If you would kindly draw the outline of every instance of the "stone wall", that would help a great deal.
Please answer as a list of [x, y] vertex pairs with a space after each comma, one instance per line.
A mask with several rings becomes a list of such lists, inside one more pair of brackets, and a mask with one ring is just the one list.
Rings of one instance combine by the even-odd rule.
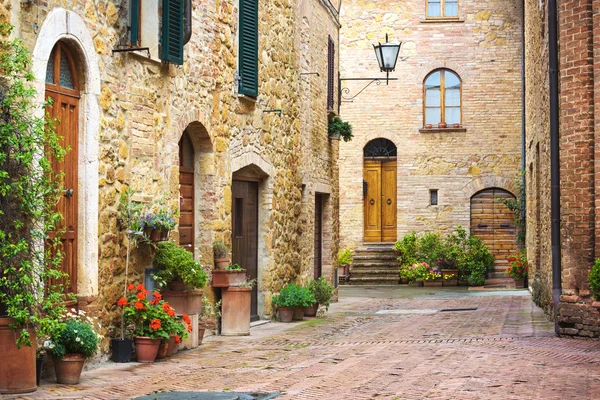
[[[513, 180], [520, 170], [521, 154], [522, 91], [521, 86], [521, 3], [507, 0], [460, 1], [459, 19], [450, 21], [427, 21], [425, 14], [425, 1], [367, 1], [349, 0], [342, 6], [341, 57], [342, 78], [386, 77], [379, 70], [372, 45], [384, 41], [387, 32], [391, 41], [404, 42], [396, 69], [389, 77], [399, 79], [379, 86], [371, 85], [352, 102], [342, 104], [342, 116], [353, 124], [355, 137], [352, 142], [340, 144], [340, 211], [342, 247], [353, 248], [363, 243], [363, 148], [371, 140], [381, 137], [391, 140], [398, 148], [397, 195], [398, 238], [411, 231], [447, 231], [458, 225], [470, 228], [470, 197], [480, 190], [495, 187], [506, 189], [514, 193]], [[462, 80], [462, 129], [440, 131], [423, 129], [423, 83], [428, 74], [437, 68], [447, 68], [457, 73]], [[355, 94], [368, 82], [345, 82], [351, 93]], [[429, 189], [439, 190], [439, 206], [430, 206]]]
[[[115, 304], [123, 289], [127, 239], [117, 220], [119, 197], [126, 187], [131, 187], [136, 193], [134, 200], [147, 203], [161, 199], [173, 211], [179, 210], [179, 167], [178, 142], [186, 129], [193, 141], [197, 176], [195, 255], [204, 265], [213, 265], [212, 242], [219, 238], [231, 245], [232, 174], [241, 171], [254, 170], [260, 178], [259, 297], [259, 315], [270, 315], [270, 296], [288, 281], [305, 279], [312, 264], [313, 242], [303, 239], [312, 235], [314, 222], [314, 191], [328, 192], [329, 235], [325, 261], [331, 279], [332, 255], [337, 253], [338, 209], [337, 157], [338, 143], [327, 140], [324, 80], [326, 76], [326, 50], [328, 33], [337, 40], [339, 26], [322, 1], [259, 1], [259, 97], [255, 100], [236, 95], [234, 80], [237, 63], [237, 1], [193, 0], [193, 37], [185, 47], [184, 64], [180, 67], [163, 63], [142, 53], [112, 53], [113, 49], [126, 42], [127, 2], [101, 1], [56, 1], [25, 3], [1, 0], [0, 18], [9, 18], [18, 28], [16, 33], [34, 53], [34, 65], [44, 72], [47, 60], [35, 56], [40, 48], [50, 51], [58, 39], [64, 40], [72, 48], [83, 76], [82, 87], [91, 111], [80, 118], [80, 132], [82, 136], [89, 132], [88, 126], [98, 123], [97, 146], [79, 165], [94, 165], [98, 172], [83, 183], [97, 190], [97, 206], [79, 210], [98, 233], [81, 238], [97, 250], [80, 259], [81, 287], [85, 287], [86, 305], [99, 312], [107, 336], [112, 336], [118, 324], [118, 313]], [[132, 249], [128, 281], [142, 280], [144, 270], [152, 265], [153, 249], [146, 244]], [[97, 280], [91, 280], [85, 265], [94, 265]], [[300, 75], [307, 69], [320, 72], [320, 78]], [[43, 94], [44, 76], [42, 71], [37, 78], [39, 91]], [[58, 14], [64, 26], [59, 29], [54, 21]], [[281, 108], [281, 115], [262, 111]], [[98, 83], [98, 93], [86, 89]], [[178, 240], [177, 230], [171, 232], [171, 239]]]

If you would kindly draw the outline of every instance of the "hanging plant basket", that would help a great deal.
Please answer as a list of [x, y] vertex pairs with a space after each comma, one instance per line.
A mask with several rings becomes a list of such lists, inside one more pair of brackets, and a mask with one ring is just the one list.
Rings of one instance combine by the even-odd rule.
[[328, 128], [328, 134], [330, 139], [337, 140], [343, 139], [345, 143], [351, 141], [353, 137], [351, 124], [342, 120], [339, 116], [335, 116], [329, 121]]

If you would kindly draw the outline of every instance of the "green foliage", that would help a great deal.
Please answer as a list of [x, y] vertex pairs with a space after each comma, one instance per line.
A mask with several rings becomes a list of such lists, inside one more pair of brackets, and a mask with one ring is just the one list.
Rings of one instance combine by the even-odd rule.
[[235, 285], [237, 287], [241, 287], [252, 288], [256, 285], [257, 281], [257, 279], [251, 279], [249, 280], [245, 280]]
[[98, 337], [90, 323], [72, 319], [65, 323], [63, 329], [51, 336], [50, 343], [47, 347], [50, 354], [54, 357], [59, 359], [63, 358], [66, 354], [81, 354], [86, 357], [91, 357], [97, 352], [98, 346]]
[[139, 242], [146, 240], [143, 236], [144, 222], [143, 218], [144, 210], [144, 206], [142, 203], [131, 200], [135, 193], [131, 188], [128, 188], [122, 192], [120, 197], [119, 212], [119, 220], [123, 227], [124, 226], [133, 246], [137, 246]]
[[174, 228], [176, 224], [175, 221], [175, 213], [172, 213], [168, 208], [164, 206], [152, 206], [153, 212], [148, 213], [143, 217], [142, 224], [142, 229], [148, 229], [146, 228], [155, 229], [161, 231], [168, 231]]
[[272, 301], [277, 307], [305, 307], [314, 304], [316, 300], [312, 292], [307, 287], [303, 287], [290, 283], [283, 288], [280, 292], [279, 295], [273, 296]]
[[[157, 292], [153, 292], [151, 301], [146, 298], [150, 293], [145, 289], [144, 285], [140, 284], [136, 286], [129, 285], [127, 297], [119, 300], [117, 304], [123, 308], [123, 314], [125, 321], [129, 324], [133, 325], [133, 332], [135, 336], [142, 336], [149, 337], [153, 339], [169, 339], [171, 334], [177, 334], [180, 328], [179, 323], [176, 319], [176, 314], [174, 309], [167, 303], [162, 300], [162, 296]], [[184, 313], [184, 319], [188, 318]]]
[[167, 241], [158, 243], [155, 257], [155, 261], [160, 270], [153, 276], [160, 288], [164, 287], [166, 283], [173, 280], [180, 279], [187, 285], [191, 287], [198, 288], [204, 287], [208, 279], [208, 275], [198, 261], [194, 260], [193, 254], [182, 247], [172, 242]]
[[514, 221], [517, 231], [517, 244], [521, 247], [525, 247], [526, 231], [526, 218], [525, 211], [526, 189], [524, 184], [525, 170], [515, 175], [514, 184], [517, 194], [515, 199], [496, 196], [496, 199], [506, 206], [511, 211], [514, 213]]
[[351, 141], [353, 137], [352, 128], [351, 124], [348, 122], [344, 122], [339, 116], [335, 116], [329, 121], [328, 128], [328, 132], [329, 136], [336, 136], [339, 134], [344, 141], [347, 142]]
[[508, 258], [509, 266], [506, 271], [508, 276], [514, 279], [518, 279], [526, 277], [528, 272], [528, 263], [526, 250], [524, 250], [512, 255]]
[[242, 271], [243, 269], [240, 265], [236, 263], [236, 264], [231, 265], [227, 267], [227, 270], [236, 271]]
[[223, 243], [225, 242], [219, 241], [215, 241], [213, 244], [213, 250], [214, 258], [217, 259], [227, 258], [229, 255], [229, 250], [228, 246]]
[[330, 304], [330, 300], [333, 295], [334, 288], [324, 277], [320, 277], [316, 280], [313, 279], [308, 282], [307, 287], [312, 293], [317, 303], [325, 306], [327, 311]]
[[212, 304], [206, 296], [202, 296], [202, 313], [200, 319], [204, 321], [205, 320], [215, 320], [221, 317], [221, 305], [222, 301], [220, 300]]
[[348, 265], [352, 264], [353, 259], [352, 252], [350, 249], [343, 249], [338, 252], [338, 264], [341, 265]]
[[590, 290], [592, 295], [596, 301], [600, 301], [600, 259], [597, 259], [591, 269], [591, 271], [588, 278], [590, 286]]
[[[38, 332], [38, 338], [48, 335], [60, 326], [58, 321], [64, 310], [64, 285], [60, 283], [67, 277], [61, 270], [62, 253], [59, 248], [61, 233], [59, 226], [62, 216], [56, 210], [56, 204], [63, 193], [62, 174], [55, 173], [52, 166], [53, 162], [61, 163], [67, 151], [60, 144], [61, 139], [56, 133], [55, 127], [56, 121], [49, 118], [37, 117], [39, 108], [49, 106], [51, 102], [36, 103], [36, 92], [34, 86], [34, 77], [29, 68], [31, 64], [29, 53], [20, 40], [8, 38], [13, 27], [0, 23], [0, 255], [0, 314], [16, 319], [11, 328], [16, 329], [17, 346], [32, 345], [27, 328], [33, 326]], [[52, 238], [46, 234], [50, 231], [56, 233]]]

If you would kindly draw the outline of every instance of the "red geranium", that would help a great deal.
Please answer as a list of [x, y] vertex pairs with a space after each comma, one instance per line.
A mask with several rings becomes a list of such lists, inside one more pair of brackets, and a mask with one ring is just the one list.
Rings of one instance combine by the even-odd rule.
[[189, 325], [191, 324], [191, 320], [188, 315], [184, 313], [183, 315], [183, 319], [185, 323]]
[[181, 338], [177, 335], [175, 335], [175, 340], [176, 344], [180, 344], [181, 342]]
[[150, 302], [150, 304], [157, 305], [158, 305], [161, 299], [162, 299], [162, 295], [159, 292], [155, 291], [153, 293], [153, 298]]
[[187, 328], [188, 332], [192, 332], [193, 330], [192, 326], [190, 325], [188, 325]]
[[118, 303], [118, 306], [122, 307], [126, 305], [128, 301], [127, 300], [125, 297], [122, 297], [122, 298], [118, 300], [117, 305]]
[[528, 263], [526, 251], [524, 250], [513, 255], [506, 260], [510, 263], [506, 270], [506, 274], [511, 278], [516, 279], [521, 279], [527, 276], [528, 267]]
[[135, 304], [135, 308], [138, 310], [142, 310], [146, 307], [145, 306], [142, 301], [137, 301]]
[[161, 323], [159, 319], [153, 319], [150, 323], [150, 328], [154, 330], [158, 330], [161, 326]]
[[134, 284], [130, 283], [129, 285], [128, 283], [127, 289], [130, 291], [134, 290], [135, 287]]
[[139, 291], [144, 291], [146, 290], [143, 284], [142, 285], [141, 283], [137, 285], [136, 289]]

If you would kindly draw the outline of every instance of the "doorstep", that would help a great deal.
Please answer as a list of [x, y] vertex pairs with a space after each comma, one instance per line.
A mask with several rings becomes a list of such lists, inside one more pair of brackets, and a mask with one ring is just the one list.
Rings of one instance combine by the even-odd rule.
[[271, 323], [271, 320], [260, 320], [252, 322], [251, 321], [250, 326], [251, 328]]

